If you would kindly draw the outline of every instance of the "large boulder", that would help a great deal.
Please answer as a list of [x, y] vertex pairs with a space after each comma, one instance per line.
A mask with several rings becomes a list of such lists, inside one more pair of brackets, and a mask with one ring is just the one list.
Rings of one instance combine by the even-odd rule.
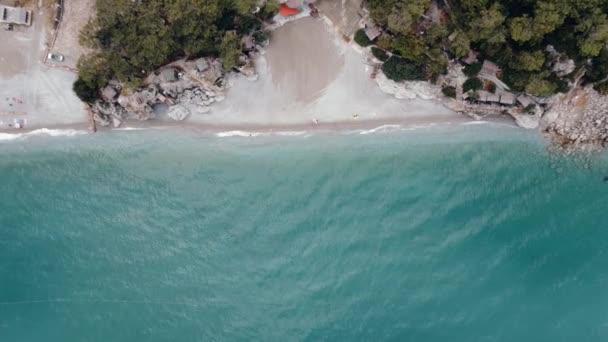
[[379, 72], [375, 79], [381, 90], [386, 93], [393, 95], [399, 99], [412, 99], [419, 98], [427, 100], [436, 99], [438, 98], [441, 91], [439, 87], [425, 81], [414, 81], [396, 82], [387, 78], [382, 72]]
[[518, 113], [510, 112], [511, 116], [513, 117], [515, 121], [518, 126], [527, 129], [535, 129], [539, 127], [540, 119], [540, 115], [534, 114], [533, 115], [524, 113]]
[[177, 121], [181, 121], [187, 118], [191, 113], [189, 109], [182, 105], [177, 104], [179, 105], [170, 106], [168, 113], [166, 114], [172, 119]]

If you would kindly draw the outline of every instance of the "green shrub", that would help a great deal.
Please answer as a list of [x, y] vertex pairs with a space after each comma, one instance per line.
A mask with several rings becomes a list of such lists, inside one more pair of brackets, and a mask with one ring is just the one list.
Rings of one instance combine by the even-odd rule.
[[73, 89], [76, 94], [80, 100], [86, 103], [93, 103], [98, 97], [96, 85], [92, 85], [88, 83], [79, 77], [73, 85]]
[[608, 48], [605, 48], [600, 55], [596, 58], [592, 59], [590, 66], [586, 66], [585, 81], [588, 82], [595, 82], [600, 81], [608, 77]]
[[526, 86], [526, 92], [530, 94], [542, 96], [549, 96], [555, 93], [558, 87], [556, 84], [548, 80], [543, 79], [539, 77], [532, 77], [530, 81]]
[[277, 1], [267, 1], [264, 7], [263, 6], [260, 12], [259, 11], [259, 15], [262, 19], [266, 20], [272, 18], [279, 10], [279, 5]]
[[478, 78], [469, 78], [464, 82], [463, 87], [463, 92], [467, 92], [470, 90], [479, 90], [483, 88], [483, 85], [482, 81]]
[[442, 87], [442, 92], [446, 97], [455, 98], [456, 98], [456, 88], [452, 86], [446, 86]]
[[354, 39], [357, 44], [363, 47], [366, 47], [372, 44], [372, 43], [369, 39], [365, 33], [364, 29], [359, 29], [355, 34]]
[[222, 60], [222, 64], [225, 70], [229, 70], [239, 65], [239, 59], [242, 52], [241, 50], [240, 41], [239, 37], [232, 33], [226, 32], [222, 40], [219, 48], [220, 52], [220, 56]]
[[379, 60], [383, 62], [385, 62], [389, 57], [386, 51], [376, 47], [372, 47], [371, 50], [373, 55]]
[[240, 16], [242, 17], [237, 17], [237, 25], [239, 29], [239, 32], [246, 33], [251, 33], [255, 31], [259, 30], [262, 28], [262, 24], [260, 20], [254, 17], [248, 16]]
[[425, 80], [424, 68], [420, 66], [407, 61], [405, 59], [394, 56], [391, 56], [382, 66], [382, 70], [385, 75], [390, 79], [398, 82], [408, 80]]
[[393, 39], [391, 36], [387, 35], [381, 35], [376, 41], [376, 46], [381, 49], [386, 50], [391, 50], [393, 46]]
[[548, 79], [551, 83], [555, 84], [557, 88], [557, 91], [561, 93], [566, 93], [570, 90], [570, 86], [567, 80], [567, 78], [565, 79], [559, 77], [555, 74], [551, 74]]
[[593, 88], [599, 93], [603, 95], [608, 95], [608, 81], [603, 81], [605, 82], [602, 82], [594, 84]]
[[253, 33], [253, 36], [257, 44], [263, 44], [270, 40], [271, 32], [269, 31], [257, 31]]
[[480, 63], [473, 63], [475, 64], [467, 65], [465, 66], [463, 70], [464, 74], [468, 76], [469, 77], [476, 77], [481, 70], [482, 66], [482, 64]]
[[505, 82], [512, 90], [516, 91], [521, 92], [525, 91], [526, 86], [528, 83], [532, 74], [526, 72], [518, 71], [509, 68], [505, 68], [503, 71], [502, 78], [501, 80]]

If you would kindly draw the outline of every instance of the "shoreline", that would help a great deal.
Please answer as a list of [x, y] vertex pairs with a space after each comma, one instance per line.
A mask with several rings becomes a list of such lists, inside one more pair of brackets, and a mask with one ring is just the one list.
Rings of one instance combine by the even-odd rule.
[[[481, 121], [462, 116], [450, 119], [433, 117], [422, 119], [382, 119], [338, 122], [314, 124], [270, 125], [241, 124], [237, 125], [212, 125], [200, 123], [160, 121], [147, 121], [129, 122], [129, 126], [101, 130], [100, 132], [109, 133], [125, 131], [156, 130], [183, 130], [203, 135], [209, 135], [221, 137], [237, 136], [242, 137], [249, 137], [274, 135], [281, 136], [299, 136], [311, 134], [325, 134], [358, 133], [365, 134], [378, 132], [424, 128], [428, 128], [436, 126], [450, 126], [454, 127], [475, 124], [490, 124], [518, 128], [511, 120], [499, 118], [493, 118]], [[65, 125], [51, 125], [46, 127], [32, 128], [17, 130], [0, 130], [0, 142], [13, 140], [23, 136], [37, 135], [58, 136], [68, 136], [96, 134], [89, 130], [87, 124], [67, 124]]]
[[[542, 111], [530, 116], [515, 112], [487, 112], [456, 106], [453, 100], [442, 95], [436, 86], [428, 82], [410, 82], [389, 84], [386, 78], [377, 79], [379, 62], [368, 49], [361, 47], [350, 38], [366, 17], [358, 13], [346, 13], [343, 4], [334, 6], [326, 5], [318, 17], [304, 15], [282, 22], [272, 29], [273, 37], [269, 46], [257, 46], [250, 56], [255, 82], [245, 71], [224, 74], [228, 85], [221, 89], [227, 92], [205, 102], [200, 114], [188, 101], [176, 103], [181, 107], [188, 107], [187, 114], [169, 117], [164, 113], [145, 121], [134, 119], [136, 112], [126, 112], [129, 116], [109, 117], [101, 121], [87, 113], [80, 101], [71, 90], [63, 88], [72, 82], [73, 74], [36, 61], [40, 51], [26, 55], [27, 67], [23, 72], [0, 78], [4, 108], [0, 106], [0, 136], [30, 134], [37, 131], [69, 131], [88, 132], [92, 121], [98, 121], [99, 131], [178, 127], [206, 133], [231, 132], [266, 134], [276, 132], [304, 131], [309, 132], [334, 132], [371, 129], [393, 125], [409, 127], [482, 122], [499, 122], [526, 130], [532, 130], [559, 146], [600, 145], [605, 147], [608, 143], [608, 127], [603, 116], [606, 102], [591, 90], [579, 90], [577, 94], [569, 93], [567, 98], [560, 98]], [[15, 57], [26, 48], [30, 50], [43, 45], [47, 32], [44, 20], [37, 20], [31, 30], [18, 30], [15, 34]], [[597, 103], [590, 111], [584, 105], [589, 97]], [[164, 66], [177, 65], [175, 61]]]
[[[117, 128], [99, 127], [99, 131], [176, 128], [183, 128], [205, 133], [242, 132], [268, 133], [301, 131], [312, 132], [337, 132], [376, 129], [383, 126], [398, 126], [406, 128], [423, 126], [461, 124], [480, 121], [464, 113], [454, 112], [442, 98], [424, 99], [400, 99], [383, 91], [374, 79], [370, 78], [372, 66], [366, 62], [368, 56], [351, 41], [345, 41], [337, 24], [324, 15], [317, 19], [306, 17], [288, 22], [274, 31], [276, 42], [258, 56], [256, 68], [260, 79], [252, 82], [237, 75], [231, 79], [235, 82], [229, 89], [224, 103], [216, 104], [210, 114], [193, 115], [182, 121], [176, 121], [166, 118], [157, 118], [144, 121], [126, 120]], [[0, 128], [0, 134], [23, 135], [38, 131], [67, 131], [90, 132], [89, 118], [79, 122], [50, 124], [46, 122], [35, 123], [30, 121], [25, 128]], [[484, 121], [506, 123], [511, 126], [516, 126], [509, 116], [483, 118]], [[316, 33], [319, 39], [309, 40], [311, 32]], [[297, 63], [280, 64], [298, 59]], [[324, 72], [316, 71], [321, 65]]]

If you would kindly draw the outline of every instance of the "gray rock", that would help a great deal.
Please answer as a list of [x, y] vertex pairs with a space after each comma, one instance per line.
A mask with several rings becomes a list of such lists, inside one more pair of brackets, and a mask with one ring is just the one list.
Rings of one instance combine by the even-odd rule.
[[120, 127], [121, 123], [122, 123], [121, 120], [115, 117], [112, 117], [112, 124], [114, 128], [116, 128]]
[[104, 115], [99, 113], [95, 113], [93, 117], [93, 120], [98, 124], [105, 127], [106, 126], [110, 125], [110, 122], [108, 118]]
[[188, 117], [191, 113], [189, 109], [182, 105], [175, 105], [170, 107], [168, 112], [167, 115], [174, 120], [179, 121], [181, 121]]

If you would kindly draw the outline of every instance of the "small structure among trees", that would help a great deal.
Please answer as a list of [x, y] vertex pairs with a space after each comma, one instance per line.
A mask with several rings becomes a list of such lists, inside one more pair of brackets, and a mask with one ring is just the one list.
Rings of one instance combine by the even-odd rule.
[[484, 60], [484, 61], [479, 72], [479, 74], [484, 76], [487, 77], [499, 77], [501, 71], [500, 67], [493, 62], [492, 62], [488, 60]]
[[118, 91], [111, 85], [107, 85], [103, 90], [101, 94], [102, 98], [104, 101], [109, 102], [114, 101], [118, 95]]
[[[529, 0], [522, 4], [499, 0], [474, 1], [466, 0], [451, 1], [427, 0], [368, 0], [367, 4], [374, 23], [387, 32], [390, 38], [383, 40], [384, 48], [415, 64], [425, 66], [427, 79], [431, 80], [446, 72], [449, 60], [460, 61], [466, 64], [474, 64], [478, 58], [486, 60], [480, 73], [481, 77], [500, 78], [500, 83], [493, 80], [499, 87], [541, 96], [550, 95], [557, 91], [568, 91], [568, 75], [577, 70], [584, 69], [583, 84], [593, 83], [596, 88], [608, 92], [608, 2], [604, 0], [571, 1], [563, 0]], [[556, 55], [560, 60], [568, 62], [566, 67], [556, 67]], [[550, 44], [557, 53], [546, 50]]]
[[[221, 58], [224, 69], [231, 70], [239, 66], [243, 48], [251, 48], [251, 40], [242, 38], [251, 35], [262, 27], [262, 20], [278, 10], [278, 4], [272, 0], [263, 4], [256, 0], [203, 0], [199, 1], [183, 0], [154, 0], [138, 1], [106, 0], [97, 2], [95, 19], [88, 23], [82, 31], [80, 36], [81, 44], [91, 49], [92, 53], [81, 58], [78, 64], [79, 74], [78, 85], [73, 88], [83, 101], [89, 102], [100, 95], [100, 90], [114, 79], [126, 87], [133, 89], [146, 85], [146, 79], [152, 71], [181, 58], [197, 59], [203, 57]], [[167, 73], [167, 80], [176, 79]], [[217, 75], [214, 68], [210, 75]]]
[[524, 95], [521, 95], [517, 97], [517, 103], [519, 103], [522, 107], [526, 108], [532, 104], [534, 103], [533, 100], [528, 97]]
[[168, 83], [177, 81], [178, 79], [178, 71], [174, 68], [170, 67], [164, 69], [160, 71], [159, 76], [159, 80], [164, 83]]
[[371, 25], [367, 25], [364, 30], [366, 35], [370, 42], [371, 41], [372, 42], [378, 38], [382, 33], [382, 32], [379, 28], [374, 25], [369, 24]]

